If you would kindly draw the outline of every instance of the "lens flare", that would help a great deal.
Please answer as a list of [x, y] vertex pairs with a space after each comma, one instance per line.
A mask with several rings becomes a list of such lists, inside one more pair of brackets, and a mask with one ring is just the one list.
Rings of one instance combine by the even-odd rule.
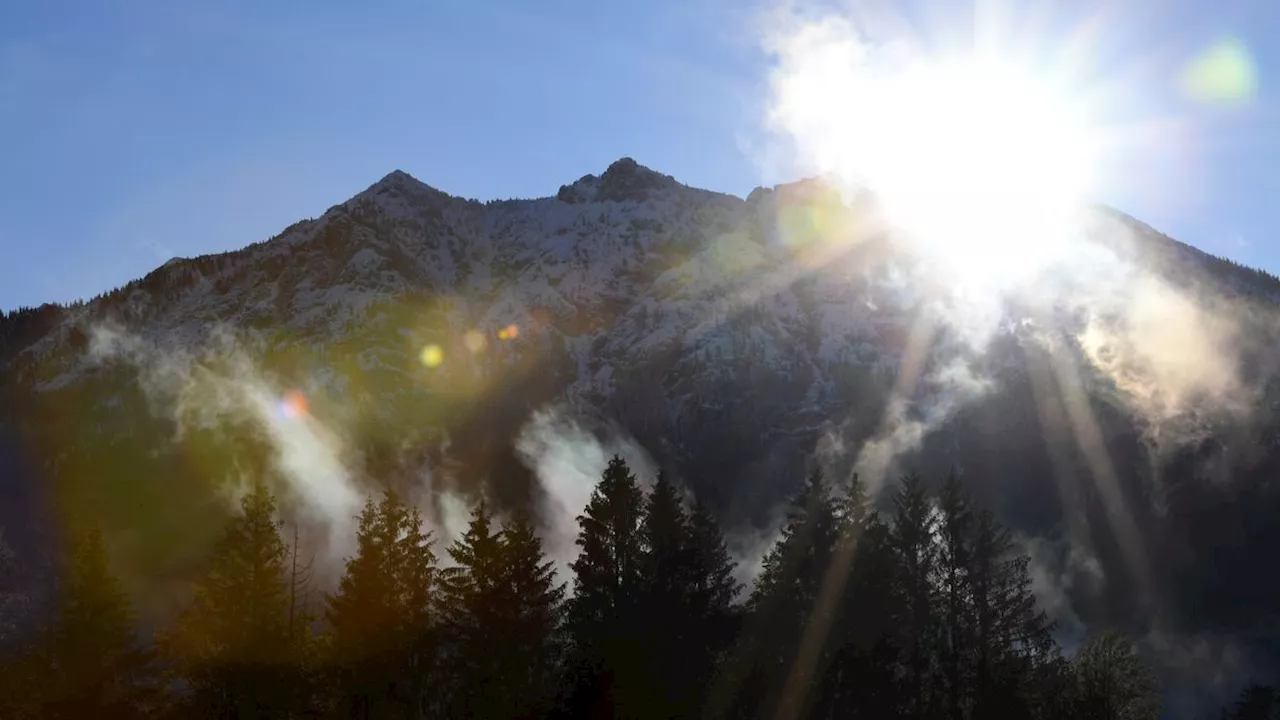
[[477, 330], [473, 330], [466, 333], [464, 337], [464, 343], [468, 350], [473, 353], [480, 353], [487, 347], [487, 339], [484, 333]]
[[307, 416], [309, 411], [309, 404], [305, 395], [300, 390], [291, 390], [285, 394], [281, 401], [279, 406], [280, 412], [285, 418], [296, 420]]
[[438, 344], [429, 344], [423, 348], [420, 354], [420, 359], [423, 365], [429, 368], [438, 368], [444, 361], [444, 351]]
[[1217, 42], [1201, 53], [1186, 66], [1181, 79], [1183, 91], [1193, 100], [1209, 104], [1233, 104], [1246, 102], [1254, 97], [1257, 91], [1257, 75], [1254, 62], [1248, 48], [1241, 42], [1233, 38], [1227, 38]]
[[513, 323], [499, 330], [498, 337], [502, 340], [513, 340], [519, 337], [519, 327]]

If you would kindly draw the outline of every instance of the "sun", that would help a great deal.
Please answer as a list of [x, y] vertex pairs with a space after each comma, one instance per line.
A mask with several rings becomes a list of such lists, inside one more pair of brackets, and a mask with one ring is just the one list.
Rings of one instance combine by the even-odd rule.
[[887, 216], [922, 252], [969, 277], [1000, 284], [1026, 278], [1068, 250], [1075, 217], [1091, 186], [1095, 152], [1093, 136], [1074, 102], [1044, 79], [1024, 74], [1011, 64], [992, 59], [955, 58], [926, 62], [887, 83], [878, 142], [869, 146], [864, 160], [867, 186], [880, 200]]
[[887, 62], [869, 57], [865, 48], [852, 41], [807, 37], [798, 44], [776, 80], [774, 117], [792, 136], [804, 156], [824, 172], [874, 195], [886, 220], [918, 258], [960, 283], [1000, 290], [1027, 283], [1070, 249], [1081, 207], [1087, 201], [1095, 181], [1100, 136], [1091, 123], [1087, 99], [1056, 73], [1035, 70], [1035, 63], [991, 51], [948, 55], [916, 55]]

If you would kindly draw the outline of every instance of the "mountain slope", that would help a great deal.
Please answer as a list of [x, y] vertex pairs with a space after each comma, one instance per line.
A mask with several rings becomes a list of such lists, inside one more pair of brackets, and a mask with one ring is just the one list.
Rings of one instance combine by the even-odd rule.
[[[775, 284], [772, 270], [792, 256], [765, 228], [769, 192], [748, 201], [693, 189], [623, 159], [598, 178], [589, 176], [561, 189], [560, 198], [483, 204], [444, 196], [398, 171], [316, 220], [298, 223], [271, 241], [223, 255], [170, 262], [136, 283], [69, 313], [56, 329], [34, 342], [11, 365], [17, 384], [46, 391], [77, 384], [102, 370], [88, 354], [59, 351], [85, 345], [81, 331], [112, 318], [162, 347], [191, 347], [215, 324], [226, 324], [257, 336], [257, 351], [270, 353], [305, 343], [330, 365], [357, 365], [365, 384], [411, 384], [421, 374], [417, 352], [427, 342], [443, 343], [457, 357], [466, 331], [479, 330], [496, 352], [485, 359], [503, 365], [552, 362], [565, 370], [565, 394], [580, 410], [599, 409], [609, 416], [622, 407], [663, 431], [727, 400], [714, 390], [730, 364], [786, 385], [786, 404], [816, 414], [802, 424], [812, 428], [832, 399], [837, 368], [890, 360], [902, 320], [886, 300], [872, 314], [870, 290], [852, 282], [856, 270], [824, 276], [804, 288], [783, 284], [756, 298], [753, 289]], [[479, 369], [448, 361], [434, 375], [451, 379]], [[501, 343], [495, 332], [513, 323], [524, 332], [516, 342]], [[334, 372], [332, 389], [341, 390], [352, 378]], [[639, 407], [665, 396], [674, 402], [670, 407]]]
[[[1280, 588], [1252, 582], [1242, 562], [1228, 591], [1214, 589], [1205, 569], [1244, 522], [1258, 534], [1242, 541], [1246, 556], [1273, 535], [1258, 508], [1280, 507], [1263, 477], [1275, 469], [1269, 396], [1271, 319], [1280, 284], [1275, 277], [1204, 255], [1112, 210], [1090, 210], [1087, 252], [1106, 258], [1107, 281], [1076, 275], [1051, 294], [1003, 298], [976, 345], [946, 276], [928, 272], [883, 224], [867, 194], [849, 199], [817, 180], [758, 190], [745, 199], [689, 187], [625, 158], [544, 198], [482, 203], [442, 194], [398, 170], [320, 216], [239, 251], [168, 262], [140, 280], [88, 303], [13, 313], [0, 322], [8, 426], [34, 475], [7, 483], [47, 485], [68, 504], [108, 509], [126, 532], [149, 539], [194, 533], [227, 479], [279, 466], [257, 412], [293, 387], [302, 390], [315, 420], [343, 449], [330, 465], [295, 464], [303, 474], [419, 478], [432, 467], [468, 489], [485, 483], [504, 503], [520, 502], [541, 491], [514, 445], [533, 412], [556, 404], [603, 437], [630, 437], [715, 505], [733, 526], [767, 526], [777, 502], [796, 487], [814, 452], [830, 471], [874, 473], [873, 486], [899, 471], [961, 468], [980, 497], [1044, 552], [1041, 597], [1060, 600], [1059, 619], [1132, 625], [1159, 637], [1238, 637], [1254, 626], [1227, 613], [1280, 601]], [[141, 540], [133, 543], [138, 577], [178, 575], [197, 550]], [[1185, 343], [1168, 342], [1169, 320], [1184, 322]], [[1221, 371], [1210, 375], [1208, 350], [1221, 342]], [[1162, 298], [1156, 313], [1134, 315], [1150, 297]], [[439, 353], [424, 367], [422, 350]]]

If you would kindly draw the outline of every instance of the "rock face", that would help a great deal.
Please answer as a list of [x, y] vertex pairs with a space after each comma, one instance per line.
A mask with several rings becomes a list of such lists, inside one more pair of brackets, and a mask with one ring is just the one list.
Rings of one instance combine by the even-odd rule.
[[[15, 385], [43, 394], [80, 387], [107, 372], [86, 350], [93, 327], [111, 320], [159, 350], [201, 347], [214, 326], [233, 327], [260, 363], [277, 372], [277, 356], [289, 355], [308, 369], [289, 378], [358, 406], [359, 422], [399, 419], [422, 428], [420, 404], [438, 405], [439, 395], [464, 386], [520, 416], [542, 401], [563, 400], [582, 416], [618, 422], [663, 460], [676, 463], [722, 445], [745, 459], [795, 441], [797, 453], [809, 453], [823, 423], [847, 410], [858, 382], [884, 384], [894, 368], [909, 306], [865, 283], [867, 271], [853, 260], [808, 278], [780, 277], [776, 270], [819, 243], [812, 220], [843, 211], [834, 195], [814, 202], [795, 189], [784, 219], [797, 229], [779, 238], [775, 192], [747, 201], [688, 187], [625, 158], [561, 190], [560, 198], [482, 203], [449, 197], [397, 171], [315, 220], [299, 222], [268, 242], [223, 255], [172, 261], [133, 284], [81, 307], [49, 310], [59, 318], [26, 338], [22, 352], [8, 348]], [[425, 379], [418, 350], [429, 343], [442, 346], [446, 360]], [[745, 501], [744, 510], [769, 507], [778, 491]], [[473, 355], [465, 349], [468, 333], [482, 337], [485, 351]], [[457, 432], [453, 419], [428, 418], [425, 424]], [[473, 400], [458, 401], [455, 415], [473, 415]], [[520, 334], [512, 340], [498, 337], [510, 325]], [[712, 444], [708, 432], [729, 439]]]
[[[199, 477], [205, 484], [264, 462], [251, 441], [233, 442], [236, 424], [206, 422], [222, 391], [192, 390], [202, 377], [255, 378], [256, 387], [303, 390], [314, 413], [355, 449], [349, 463], [373, 475], [450, 462], [510, 503], [532, 492], [511, 443], [534, 410], [554, 404], [600, 432], [630, 436], [737, 525], [763, 525], [814, 456], [833, 472], [873, 468], [879, 475], [914, 469], [937, 475], [954, 466], [965, 472], [977, 497], [1028, 537], [1053, 547], [1045, 582], [1075, 594], [1065, 607], [1127, 623], [1139, 615], [1141, 590], [1198, 585], [1207, 550], [1230, 516], [1183, 515], [1192, 499], [1238, 503], [1238, 483], [1200, 481], [1272, 468], [1267, 412], [1194, 434], [1195, 443], [1154, 441], [1151, 419], [1135, 412], [1122, 387], [1079, 340], [1088, 322], [1070, 307], [1003, 303], [983, 348], [967, 347], [958, 328], [920, 321], [946, 305], [946, 277], [927, 275], [877, 219], [873, 200], [849, 199], [816, 180], [753, 191], [747, 199], [696, 189], [624, 158], [561, 189], [555, 197], [482, 203], [446, 195], [397, 170], [316, 219], [299, 221], [271, 240], [221, 255], [172, 260], [140, 280], [85, 304], [18, 312], [0, 321], [6, 433], [21, 450], [25, 477], [2, 482], [55, 484], [59, 493], [120, 506], [121, 516], [151, 508], [136, 531], [162, 534], [201, 505], [174, 477]], [[1277, 289], [1275, 278], [1204, 255], [1113, 211], [1097, 210], [1090, 217], [1107, 251], [1165, 282], [1267, 317]], [[1071, 426], [1070, 407], [1047, 407], [1037, 389], [1056, 366], [1047, 336], [1063, 338], [1055, 351], [1077, 363], [1080, 395], [1113, 469], [1103, 472], [1079, 448], [1045, 428]], [[1107, 579], [1099, 588], [1071, 581], [1077, 551]], [[1143, 569], [1132, 569], [1126, 543], [1143, 542]], [[1162, 608], [1162, 621], [1179, 628], [1186, 608]], [[1240, 355], [1259, 384], [1268, 362]], [[1123, 528], [1114, 522], [1117, 501], [1129, 509]], [[1250, 398], [1265, 412], [1265, 392]], [[1246, 326], [1260, 338], [1267, 323]], [[104, 341], [117, 351], [103, 360]]]

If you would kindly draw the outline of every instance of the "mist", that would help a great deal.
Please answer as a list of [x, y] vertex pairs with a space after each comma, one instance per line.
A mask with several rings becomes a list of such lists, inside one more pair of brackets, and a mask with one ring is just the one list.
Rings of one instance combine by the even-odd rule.
[[572, 578], [571, 565], [578, 555], [576, 543], [579, 528], [577, 518], [585, 508], [611, 457], [616, 454], [624, 459], [642, 487], [651, 487], [657, 475], [656, 466], [647, 452], [635, 442], [616, 431], [603, 442], [576, 420], [568, 409], [562, 406], [552, 406], [535, 411], [521, 429], [516, 439], [516, 448], [520, 458], [536, 476], [539, 490], [535, 508], [539, 531], [548, 555], [562, 578]]
[[[360, 458], [342, 433], [341, 416], [331, 418], [311, 411], [309, 397], [322, 398], [324, 387], [293, 387], [259, 370], [245, 339], [227, 328], [214, 328], [200, 351], [163, 347], [114, 325], [102, 324], [90, 328], [89, 356], [94, 363], [125, 362], [136, 372], [138, 383], [154, 416], [172, 421], [177, 444], [192, 430], [229, 425], [252, 428], [255, 437], [269, 447], [273, 472], [267, 478], [281, 502], [281, 515], [307, 532], [307, 544], [315, 551], [322, 580], [339, 577], [344, 560], [355, 552], [356, 524], [364, 504], [380, 491], [361, 481]], [[450, 556], [443, 549], [466, 530], [471, 505], [446, 470], [425, 465], [411, 470], [415, 480], [407, 499], [423, 513], [424, 528], [436, 540], [440, 559], [447, 565]], [[219, 487], [230, 512], [238, 512], [239, 499], [249, 486], [244, 474], [234, 470], [234, 457]]]
[[[290, 506], [289, 511], [305, 524], [320, 529], [324, 537], [323, 554], [336, 561], [354, 548], [354, 525], [366, 497], [354, 481], [343, 452], [344, 444], [340, 436], [321, 420], [305, 410], [291, 413], [283, 405], [286, 390], [262, 375], [234, 335], [226, 329], [214, 330], [206, 347], [199, 354], [180, 349], [162, 348], [116, 327], [101, 325], [91, 328], [89, 354], [94, 361], [124, 360], [136, 369], [138, 382], [147, 399], [153, 414], [173, 420], [179, 442], [192, 427], [208, 428], [220, 423], [247, 422], [270, 448], [275, 475], [286, 486], [276, 489]], [[231, 509], [235, 508], [245, 485], [233, 475], [224, 486]]]

